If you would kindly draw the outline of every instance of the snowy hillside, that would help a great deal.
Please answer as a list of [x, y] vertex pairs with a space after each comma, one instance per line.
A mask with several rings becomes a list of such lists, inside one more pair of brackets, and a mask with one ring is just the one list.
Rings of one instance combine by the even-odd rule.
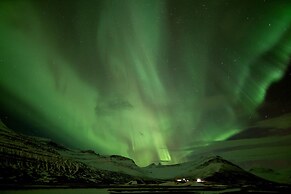
[[255, 175], [263, 178], [267, 180], [269, 180], [280, 183], [290, 184], [291, 182], [291, 171], [290, 167], [289, 169], [283, 168], [285, 169], [275, 170], [267, 168], [253, 168], [248, 171]]
[[[106, 168], [96, 168], [85, 163], [86, 159], [92, 157], [91, 155], [95, 155], [95, 159], [103, 157], [90, 153], [75, 151], [70, 150], [49, 140], [35, 137], [30, 137], [16, 133], [6, 128], [5, 125], [1, 124], [0, 135], [0, 157], [1, 155], [0, 164], [1, 184], [21, 183], [22, 184], [65, 184], [75, 183], [82, 184], [110, 184], [125, 183], [135, 178], [134, 177], [116, 170], [106, 170]], [[128, 162], [132, 162], [130, 159]]]

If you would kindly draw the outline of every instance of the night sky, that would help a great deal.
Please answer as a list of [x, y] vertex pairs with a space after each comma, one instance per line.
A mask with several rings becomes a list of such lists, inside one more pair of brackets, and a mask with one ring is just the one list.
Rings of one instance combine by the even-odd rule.
[[[291, 97], [290, 90], [284, 93], [290, 82], [288, 66], [291, 54], [291, 0], [272, 0], [168, 0], [106, 0], [102, 1], [44, 0], [0, 0], [0, 119], [11, 128], [26, 134], [46, 137], [73, 148], [92, 149], [101, 154], [118, 154], [132, 158], [140, 165], [146, 165], [152, 162], [162, 161], [167, 163], [178, 163], [184, 156], [173, 151], [196, 145], [202, 142], [224, 141], [240, 133], [251, 123], [257, 120], [281, 115], [291, 111], [287, 96]], [[286, 103], [279, 107], [280, 102]]]

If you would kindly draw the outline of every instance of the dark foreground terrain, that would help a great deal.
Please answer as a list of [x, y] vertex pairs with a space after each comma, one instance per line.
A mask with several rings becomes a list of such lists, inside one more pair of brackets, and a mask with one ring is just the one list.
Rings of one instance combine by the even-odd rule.
[[218, 186], [212, 185], [214, 186], [199, 186], [177, 187], [145, 187], [117, 188], [111, 188], [107, 191], [112, 194], [122, 193], [123, 194], [139, 194], [143, 193], [152, 194], [152, 193], [157, 194], [161, 194], [182, 193], [289, 193], [291, 192], [291, 188], [289, 187], [277, 187], [261, 188], [253, 186], [246, 186], [238, 187], [228, 186], [222, 185]]
[[222, 185], [215, 185], [193, 186], [178, 186], [180, 185], [173, 186], [151, 185], [137, 185], [133, 186], [115, 186], [95, 188], [74, 188], [64, 187], [60, 188], [44, 187], [19, 187], [17, 189], [10, 187], [2, 188], [1, 194], [34, 194], [38, 193], [43, 194], [55, 194], [59, 193], [66, 194], [161, 194], [184, 193], [245, 193], [291, 193], [291, 186], [282, 185], [272, 186], [267, 186], [263, 187], [251, 185], [238, 186]]

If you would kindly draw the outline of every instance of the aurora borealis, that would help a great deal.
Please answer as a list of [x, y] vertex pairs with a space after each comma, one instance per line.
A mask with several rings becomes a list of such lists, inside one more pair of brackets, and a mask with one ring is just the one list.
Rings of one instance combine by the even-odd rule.
[[146, 165], [152, 162], [178, 163], [184, 155], [178, 150], [215, 141], [222, 141], [243, 130], [249, 121], [256, 118], [258, 106], [263, 103], [267, 89], [282, 77], [290, 62], [291, 50], [291, 2], [287, 0], [250, 0], [246, 1], [232, 0], [175, 0], [123, 0], [85, 1], [45, 0], [41, 1], [17, 0], [1, 0], [0, 5], [0, 93], [1, 116], [2, 121], [13, 119], [20, 131], [32, 134], [42, 135], [72, 147], [84, 149], [92, 149], [101, 154], [118, 154], [132, 158], [140, 165]]

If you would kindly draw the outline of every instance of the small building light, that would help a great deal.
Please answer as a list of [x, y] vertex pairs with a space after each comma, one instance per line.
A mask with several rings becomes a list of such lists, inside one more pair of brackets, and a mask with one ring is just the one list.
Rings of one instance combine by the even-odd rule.
[[199, 178], [197, 178], [196, 182], [201, 183], [199, 182], [204, 182]]
[[189, 180], [185, 178], [180, 178], [175, 180], [177, 181], [175, 182], [180, 183], [184, 183], [189, 182]]

